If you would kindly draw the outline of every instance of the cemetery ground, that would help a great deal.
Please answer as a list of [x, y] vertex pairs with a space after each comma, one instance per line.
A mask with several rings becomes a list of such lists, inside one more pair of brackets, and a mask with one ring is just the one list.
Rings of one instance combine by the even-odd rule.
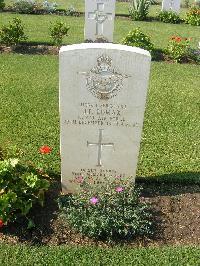
[[[61, 265], [66, 261], [72, 266], [76, 256], [76, 265], [90, 265], [91, 259], [94, 264], [101, 261], [102, 265], [115, 265], [118, 261], [125, 264], [136, 263], [133, 265], [198, 265], [199, 259], [200, 230], [199, 226], [200, 208], [200, 199], [199, 148], [200, 144], [199, 105], [200, 93], [199, 89], [200, 79], [200, 66], [193, 64], [175, 64], [171, 62], [153, 62], [151, 68], [151, 76], [146, 108], [143, 134], [138, 167], [136, 183], [144, 187], [142, 194], [146, 201], [152, 204], [155, 220], [155, 235], [151, 238], [139, 238], [135, 240], [112, 243], [91, 240], [78, 234], [67, 226], [59, 215], [56, 201], [60, 190], [59, 124], [58, 101], [58, 55], [49, 55], [49, 50], [43, 55], [45, 49], [40, 50], [38, 46], [34, 49], [22, 50], [12, 53], [0, 53], [0, 87], [1, 91], [0, 120], [0, 146], [9, 147], [16, 145], [23, 151], [21, 158], [27, 162], [39, 163], [50, 170], [51, 187], [46, 196], [45, 208], [37, 207], [31, 212], [37, 227], [28, 231], [22, 220], [1, 229], [0, 234], [0, 260], [3, 265], [31, 265], [32, 261], [40, 265]], [[174, 25], [161, 23], [157, 21], [149, 22], [133, 22], [125, 18], [116, 18], [114, 42], [119, 42], [133, 28], [139, 26], [144, 33], [149, 34], [156, 47], [162, 49], [166, 46], [168, 39], [173, 35], [179, 35], [185, 37], [191, 37], [193, 47], [199, 40], [199, 28], [184, 24]], [[50, 15], [41, 16], [27, 15], [18, 15], [25, 25], [26, 33], [29, 37], [28, 42], [34, 45], [51, 45], [48, 30], [50, 22], [56, 20], [58, 16]], [[64, 39], [65, 44], [79, 43], [83, 41], [83, 17], [58, 17], [70, 26], [69, 36]], [[0, 26], [6, 23], [17, 15], [8, 13], [0, 13]], [[52, 152], [47, 155], [41, 155], [38, 151], [43, 144], [52, 147]], [[65, 247], [52, 247], [66, 243]], [[10, 244], [25, 244], [23, 246]], [[103, 249], [110, 246], [112, 249]]]

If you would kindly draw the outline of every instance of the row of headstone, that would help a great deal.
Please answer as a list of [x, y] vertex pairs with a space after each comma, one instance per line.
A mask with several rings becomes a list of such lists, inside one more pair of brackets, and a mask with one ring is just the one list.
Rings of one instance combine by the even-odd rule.
[[[61, 47], [60, 52], [60, 118], [61, 164], [62, 188], [64, 193], [72, 193], [79, 189], [80, 181], [87, 177], [94, 177], [99, 180], [110, 179], [117, 177], [123, 178], [125, 177], [134, 182], [135, 178], [142, 130], [149, 75], [151, 57], [148, 51], [143, 50], [139, 48], [109, 43], [85, 43]], [[87, 39], [94, 40], [100, 38], [105, 38], [109, 41], [112, 41], [114, 22], [114, 7], [115, 1], [107, 0], [86, 0], [86, 20], [85, 35]]]
[[[113, 42], [114, 23], [115, 13], [115, 4], [116, 0], [85, 0], [85, 30], [84, 34], [85, 40], [92, 41], [100, 40], [102, 39], [107, 41], [108, 42]], [[172, 11], [178, 13], [179, 13], [180, 9], [181, 0], [163, 0], [162, 3], [162, 11]]]

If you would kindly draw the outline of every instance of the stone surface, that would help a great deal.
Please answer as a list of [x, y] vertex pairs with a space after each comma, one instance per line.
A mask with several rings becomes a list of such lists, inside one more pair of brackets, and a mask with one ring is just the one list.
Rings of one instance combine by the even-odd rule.
[[80, 177], [94, 176], [98, 179], [113, 178], [117, 176], [128, 177], [134, 181], [137, 165], [142, 129], [148, 83], [151, 58], [149, 52], [139, 48], [107, 43], [105, 44], [85, 44], [87, 43], [62, 47], [60, 51], [60, 113], [61, 135], [61, 162], [62, 184], [63, 192], [75, 192], [79, 185]]
[[181, 0], [163, 0], [162, 3], [162, 11], [172, 11], [178, 13], [180, 12], [180, 8]]
[[90, 40], [94, 41], [97, 39], [101, 39], [101, 38], [105, 39], [109, 42], [113, 41], [114, 22], [115, 12], [115, 0], [85, 0], [85, 40]]

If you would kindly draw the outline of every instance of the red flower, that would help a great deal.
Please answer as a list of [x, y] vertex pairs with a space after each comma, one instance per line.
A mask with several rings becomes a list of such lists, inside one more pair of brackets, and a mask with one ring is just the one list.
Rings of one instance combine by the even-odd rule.
[[180, 42], [182, 39], [182, 38], [177, 36], [175, 39], [176, 42]]
[[4, 225], [3, 221], [0, 219], [0, 227], [1, 229]]
[[52, 150], [53, 149], [48, 146], [42, 146], [41, 148], [40, 146], [39, 152], [42, 154], [49, 154]]

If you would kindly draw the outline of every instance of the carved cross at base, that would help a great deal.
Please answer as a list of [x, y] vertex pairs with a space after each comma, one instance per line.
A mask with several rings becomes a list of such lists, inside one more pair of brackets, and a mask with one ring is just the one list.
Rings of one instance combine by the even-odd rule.
[[89, 12], [88, 14], [88, 18], [96, 21], [96, 34], [97, 36], [101, 36], [103, 35], [103, 31], [104, 21], [106, 21], [108, 19], [112, 20], [112, 13], [105, 13], [104, 10], [104, 4], [102, 3], [97, 3], [97, 9], [93, 12]]
[[98, 148], [98, 153], [97, 166], [101, 167], [102, 165], [102, 148], [105, 147], [114, 147], [114, 143], [103, 143], [102, 140], [102, 135], [103, 129], [99, 129], [99, 138], [98, 143], [94, 143], [90, 142], [87, 141], [87, 146], [97, 146]]

